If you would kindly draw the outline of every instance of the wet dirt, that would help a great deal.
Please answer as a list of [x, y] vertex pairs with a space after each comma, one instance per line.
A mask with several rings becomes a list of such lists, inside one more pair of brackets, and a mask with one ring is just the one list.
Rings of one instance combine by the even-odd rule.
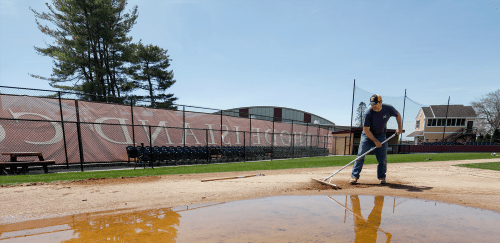
[[[28, 184], [0, 188], [0, 203], [3, 207], [0, 211], [0, 224], [5, 224], [111, 210], [139, 210], [244, 200], [287, 195], [372, 195], [419, 198], [500, 212], [500, 171], [495, 171], [458, 167], [453, 165], [467, 163], [500, 162], [500, 158], [482, 160], [409, 163], [396, 163], [388, 165], [387, 185], [377, 185], [376, 165], [365, 165], [358, 185], [349, 185], [350, 167], [334, 176], [332, 183], [337, 184], [341, 189], [336, 190], [310, 179], [326, 177], [341, 167], [334, 167], [264, 171], [212, 173], [207, 174], [169, 175], [164, 176], [85, 180], [81, 181]], [[200, 182], [207, 179], [235, 177], [254, 175], [260, 173], [266, 175], [234, 179]]]

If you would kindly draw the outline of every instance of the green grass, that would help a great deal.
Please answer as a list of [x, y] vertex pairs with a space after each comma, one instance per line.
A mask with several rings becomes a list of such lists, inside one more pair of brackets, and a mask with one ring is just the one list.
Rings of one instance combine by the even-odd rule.
[[469, 164], [465, 164], [455, 165], [457, 166], [470, 168], [474, 168], [483, 169], [500, 171], [500, 162], [489, 162], [491, 163], [487, 163]]
[[[162, 175], [183, 174], [208, 173], [221, 172], [256, 171], [301, 168], [309, 168], [343, 166], [355, 159], [355, 156], [334, 156], [330, 157], [319, 157], [296, 159], [250, 162], [229, 163], [201, 165], [164, 167], [130, 170], [96, 171], [80, 172], [56, 173], [29, 175], [18, 175], [0, 176], [0, 185], [7, 185], [38, 182], [69, 181], [76, 180], [82, 180], [92, 178], [108, 178], [129, 177], [154, 176]], [[435, 161], [466, 160], [492, 158], [491, 154], [485, 153], [441, 153], [437, 154], [388, 154], [388, 163], [430, 162]], [[365, 160], [365, 164], [373, 164], [377, 163], [374, 155], [368, 155]]]

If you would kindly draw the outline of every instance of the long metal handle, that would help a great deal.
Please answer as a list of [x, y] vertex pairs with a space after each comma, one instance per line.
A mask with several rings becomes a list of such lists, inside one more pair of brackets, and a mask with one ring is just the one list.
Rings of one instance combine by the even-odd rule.
[[[371, 149], [359, 156], [355, 159], [337, 171], [331, 175], [325, 178], [324, 181], [325, 181], [332, 177], [339, 172], [351, 164], [355, 162], [359, 159], [363, 157], [371, 152], [375, 149], [376, 149], [376, 145], [375, 147], [372, 147]], [[397, 134], [395, 133], [384, 141], [381, 143], [383, 144], [390, 140], [391, 139]]]

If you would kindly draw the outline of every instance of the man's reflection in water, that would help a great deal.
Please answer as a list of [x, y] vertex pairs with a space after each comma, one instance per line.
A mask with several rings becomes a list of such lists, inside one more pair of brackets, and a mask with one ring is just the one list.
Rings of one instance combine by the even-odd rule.
[[[375, 204], [367, 220], [362, 218], [360, 202], [358, 196], [352, 196], [350, 197], [353, 210], [354, 225], [355, 233], [355, 242], [376, 242], [377, 238], [377, 232], [381, 223], [381, 216], [384, 203], [384, 196], [376, 196], [374, 200]], [[390, 242], [391, 234], [387, 233], [386, 232], [387, 242]]]

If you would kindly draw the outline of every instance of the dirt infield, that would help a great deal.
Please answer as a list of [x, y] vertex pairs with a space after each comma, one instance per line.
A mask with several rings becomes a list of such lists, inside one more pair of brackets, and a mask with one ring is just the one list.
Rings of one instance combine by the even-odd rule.
[[[5, 186], [0, 188], [0, 203], [3, 207], [0, 211], [0, 224], [5, 224], [43, 218], [107, 210], [161, 208], [217, 202], [223, 202], [281, 195], [379, 195], [426, 199], [496, 211], [500, 213], [500, 172], [496, 171], [464, 168], [452, 165], [468, 163], [500, 162], [500, 157], [495, 159], [389, 164], [387, 181], [387, 185], [378, 185], [376, 177], [376, 165], [365, 165], [358, 185], [349, 185], [350, 167], [335, 175], [332, 183], [339, 185], [342, 189], [334, 190], [310, 179], [325, 177], [336, 171], [339, 167], [314, 168], [310, 169], [294, 169], [267, 171], [233, 172], [202, 174], [172, 175], [136, 178], [94, 179], [81, 181], [29, 184], [14, 186]], [[259, 176], [201, 182], [201, 180], [255, 175], [260, 173], [266, 176]]]

